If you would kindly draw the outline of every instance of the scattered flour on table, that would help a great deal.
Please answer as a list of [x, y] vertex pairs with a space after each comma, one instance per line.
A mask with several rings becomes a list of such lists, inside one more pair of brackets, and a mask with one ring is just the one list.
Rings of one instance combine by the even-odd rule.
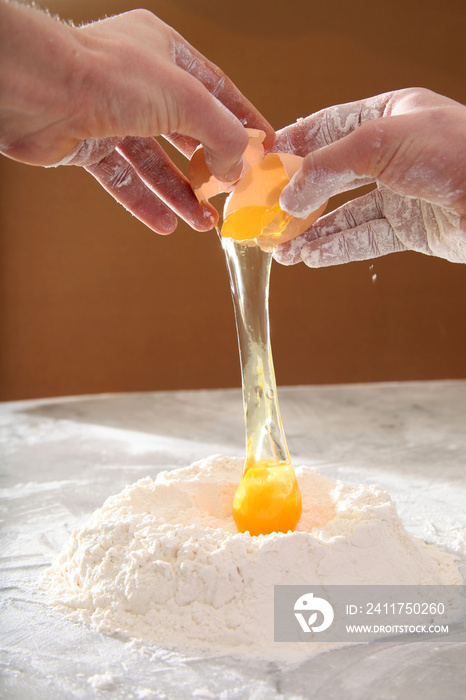
[[[43, 577], [53, 603], [102, 632], [116, 633], [164, 648], [193, 649], [285, 659], [309, 653], [309, 644], [273, 643], [273, 584], [331, 585], [370, 584], [417, 585], [458, 584], [463, 582], [453, 556], [406, 533], [388, 494], [375, 486], [351, 486], [324, 477], [314, 468], [302, 467], [295, 469], [303, 498], [303, 515], [296, 531], [255, 537], [237, 532], [231, 513], [233, 496], [242, 472], [243, 460], [216, 455], [182, 469], [160, 473], [155, 481], [147, 476], [110, 498], [72, 535], [69, 544]], [[315, 643], [311, 652], [323, 651], [324, 646]]]
[[110, 690], [115, 688], [114, 677], [109, 673], [107, 672], [103, 674], [95, 674], [88, 679], [89, 686], [90, 684], [94, 690]]

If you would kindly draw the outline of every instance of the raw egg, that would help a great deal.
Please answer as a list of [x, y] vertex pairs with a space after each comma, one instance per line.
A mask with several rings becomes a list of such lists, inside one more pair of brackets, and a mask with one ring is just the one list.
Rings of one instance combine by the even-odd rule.
[[299, 521], [302, 511], [301, 495], [292, 465], [284, 463], [274, 464], [259, 462], [247, 468], [235, 493], [232, 510], [234, 520], [239, 532], [248, 532], [253, 536], [269, 534], [273, 532], [286, 532], [294, 530]]
[[199, 147], [194, 153], [190, 163], [189, 178], [198, 199], [202, 201], [220, 193], [230, 193], [224, 205], [223, 220], [221, 231], [222, 236], [240, 241], [253, 240], [263, 249], [272, 249], [275, 245], [288, 241], [304, 232], [324, 211], [326, 203], [305, 219], [292, 217], [281, 209], [279, 202], [281, 192], [300, 167], [303, 159], [295, 154], [285, 153], [264, 153], [262, 142], [265, 136], [263, 131], [249, 129], [249, 143], [243, 155], [244, 166], [241, 178], [234, 183], [224, 183], [213, 176], [208, 169], [205, 161], [203, 148]]
[[[198, 199], [202, 201], [221, 193], [229, 193], [224, 205], [221, 235], [225, 238], [224, 247], [230, 260], [229, 270], [236, 280], [232, 287], [237, 323], [241, 358], [250, 357], [252, 347], [255, 363], [242, 365], [245, 413], [249, 418], [247, 423], [248, 443], [245, 470], [233, 500], [233, 517], [238, 530], [254, 536], [294, 530], [301, 516], [302, 508], [300, 491], [292, 465], [281, 458], [271, 462], [264, 458], [268, 451], [254, 450], [249, 443], [263, 447], [263, 423], [271, 420], [268, 412], [266, 418], [260, 410], [257, 419], [251, 422], [252, 408], [248, 401], [257, 402], [252, 387], [261, 382], [260, 368], [267, 365], [272, 397], [276, 394], [270, 347], [256, 329], [257, 319], [268, 315], [267, 298], [252, 294], [246, 304], [244, 295], [255, 286], [259, 269], [254, 255], [258, 246], [262, 266], [271, 258], [271, 251], [275, 245], [289, 240], [304, 232], [325, 209], [326, 204], [305, 219], [294, 218], [281, 209], [279, 202], [281, 192], [301, 166], [303, 158], [289, 153], [265, 153], [262, 145], [265, 133], [257, 130], [249, 130], [249, 143], [243, 155], [243, 174], [234, 184], [223, 183], [211, 174], [206, 164], [202, 147], [195, 151], [190, 164], [189, 179]], [[269, 429], [270, 435], [282, 435], [283, 451], [288, 455], [277, 404], [275, 408], [277, 415], [274, 429]], [[244, 332], [240, 333], [238, 324], [244, 324]], [[268, 280], [265, 284], [268, 291]]]

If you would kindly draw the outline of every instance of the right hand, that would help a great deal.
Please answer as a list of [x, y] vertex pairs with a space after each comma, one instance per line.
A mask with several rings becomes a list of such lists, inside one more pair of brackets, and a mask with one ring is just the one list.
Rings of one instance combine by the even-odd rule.
[[0, 0], [0, 45], [2, 68], [0, 76], [0, 152], [18, 161], [35, 165], [79, 165], [89, 171], [112, 196], [154, 231], [169, 234], [177, 225], [175, 212], [196, 230], [210, 230], [219, 216], [212, 205], [198, 202], [186, 178], [176, 167], [154, 137], [162, 135], [189, 158], [199, 143], [204, 145], [207, 163], [212, 173], [223, 180], [232, 180], [240, 175], [242, 154], [248, 142], [245, 126], [266, 131], [266, 143], [270, 148], [274, 139], [274, 130], [217, 66], [210, 62], [173, 29], [146, 10], [136, 10], [77, 28], [64, 24], [36, 9]]

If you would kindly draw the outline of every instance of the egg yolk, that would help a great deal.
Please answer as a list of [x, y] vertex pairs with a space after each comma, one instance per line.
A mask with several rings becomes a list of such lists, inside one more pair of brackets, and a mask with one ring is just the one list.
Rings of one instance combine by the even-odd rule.
[[280, 234], [286, 226], [292, 217], [282, 210], [278, 204], [273, 207], [268, 208], [264, 206], [247, 206], [235, 211], [228, 216], [223, 223], [221, 232], [224, 237], [240, 240], [254, 239], [263, 234]]
[[258, 462], [246, 471], [236, 491], [233, 501], [233, 517], [239, 532], [248, 532], [254, 536], [276, 532], [286, 532], [294, 530], [301, 516], [302, 508], [300, 491], [293, 468], [290, 464], [282, 463], [270, 465], [264, 462]]
[[274, 234], [279, 235], [287, 225], [292, 217], [280, 208], [279, 199], [281, 192], [290, 180], [280, 159], [277, 154], [267, 154], [260, 163], [253, 165], [236, 186], [225, 209], [224, 221], [221, 230], [222, 236], [236, 240], [248, 240], [255, 239], [264, 234]]

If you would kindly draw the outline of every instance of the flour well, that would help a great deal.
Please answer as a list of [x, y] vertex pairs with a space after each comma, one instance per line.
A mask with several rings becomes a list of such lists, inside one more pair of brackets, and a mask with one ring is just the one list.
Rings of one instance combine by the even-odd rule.
[[[460, 584], [462, 579], [452, 556], [407, 534], [388, 495], [375, 486], [352, 487], [325, 477], [313, 468], [302, 467], [295, 469], [303, 499], [303, 514], [296, 532], [255, 537], [237, 533], [231, 513], [232, 499], [242, 471], [243, 461], [216, 455], [183, 469], [160, 473], [154, 481], [148, 476], [108, 499], [71, 538], [69, 545], [43, 577], [54, 603], [101, 632], [115, 632], [158, 647], [202, 649], [219, 653], [247, 654], [272, 658], [295, 658], [309, 653], [309, 645], [273, 643], [273, 604], [274, 584]], [[313, 653], [321, 650], [322, 645], [313, 644]]]

